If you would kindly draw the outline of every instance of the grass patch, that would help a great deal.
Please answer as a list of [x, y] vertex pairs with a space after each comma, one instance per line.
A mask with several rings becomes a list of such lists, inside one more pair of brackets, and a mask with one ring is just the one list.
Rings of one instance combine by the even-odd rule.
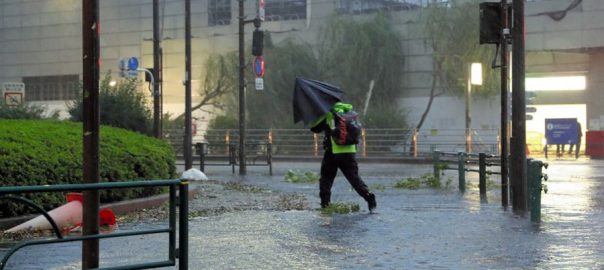
[[326, 207], [321, 209], [321, 213], [326, 215], [339, 214], [347, 214], [360, 211], [360, 207], [359, 205], [354, 203], [334, 202], [335, 203], [331, 203]]
[[413, 178], [411, 177], [409, 178], [397, 181], [394, 185], [395, 188], [406, 189], [417, 189], [421, 187], [421, 181], [417, 178]]
[[296, 170], [288, 170], [287, 174], [283, 177], [285, 182], [298, 183], [314, 183], [318, 182], [320, 177], [318, 173], [314, 172], [309, 172], [311, 171], [304, 172]]
[[435, 189], [448, 188], [451, 184], [453, 180], [450, 176], [444, 183], [444, 186], [441, 180], [430, 173], [427, 173], [418, 178], [411, 177], [397, 181], [394, 185], [394, 188], [409, 189], [418, 189], [422, 187], [426, 187]]

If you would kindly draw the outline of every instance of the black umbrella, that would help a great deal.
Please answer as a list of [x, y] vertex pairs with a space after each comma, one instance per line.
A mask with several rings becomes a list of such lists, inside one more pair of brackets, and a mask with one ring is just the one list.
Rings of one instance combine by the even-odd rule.
[[306, 125], [328, 112], [335, 103], [341, 101], [343, 97], [343, 92], [337, 87], [320, 81], [300, 78], [296, 78], [293, 99], [294, 123], [301, 121]]

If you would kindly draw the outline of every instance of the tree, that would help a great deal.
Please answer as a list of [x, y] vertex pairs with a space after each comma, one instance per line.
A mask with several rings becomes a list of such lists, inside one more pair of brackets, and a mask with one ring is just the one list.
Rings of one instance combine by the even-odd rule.
[[[232, 95], [235, 93], [238, 86], [236, 54], [232, 53], [224, 55], [217, 54], [209, 56], [205, 62], [206, 72], [203, 76], [203, 81], [198, 90], [201, 100], [190, 109], [193, 111], [200, 110], [207, 113], [214, 113], [217, 111], [230, 111], [235, 108]], [[184, 113], [183, 113], [171, 119], [172, 114], [166, 114], [163, 121], [167, 136], [181, 136], [184, 126]], [[221, 126], [216, 128], [226, 128], [222, 120], [224, 118], [219, 115], [211, 121], [210, 126]], [[170, 135], [169, 132], [175, 132], [176, 134]], [[229, 121], [227, 127], [233, 121]], [[213, 109], [206, 109], [210, 107]]]
[[[136, 79], [128, 79], [122, 80], [114, 86], [109, 86], [112, 79], [111, 75], [107, 73], [101, 82], [100, 88], [99, 99], [100, 120], [101, 124], [122, 128], [148, 135], [152, 135], [152, 115], [143, 92], [139, 91], [137, 85], [138, 83]], [[70, 114], [70, 120], [75, 121], [83, 121], [82, 108], [82, 98], [76, 100], [67, 107]]]
[[[332, 16], [325, 27], [320, 33], [320, 42], [318, 51], [320, 62], [321, 73], [326, 80], [342, 87], [346, 94], [346, 99], [359, 109], [363, 106], [367, 98], [367, 94], [371, 81], [375, 83], [369, 105], [368, 115], [373, 115], [373, 120], [380, 117], [395, 119], [395, 121], [374, 121], [381, 126], [373, 126], [373, 121], [365, 121], [365, 125], [371, 127], [406, 127], [405, 118], [398, 108], [397, 99], [401, 94], [402, 79], [404, 60], [402, 38], [399, 31], [395, 29], [388, 13], [377, 13], [373, 18], [364, 22], [355, 21], [353, 16]], [[385, 115], [376, 114], [378, 110], [389, 113]]]
[[[320, 43], [316, 46], [294, 38], [287, 39], [277, 44], [272, 44], [270, 34], [265, 35], [265, 48], [264, 53], [267, 69], [264, 79], [265, 90], [261, 91], [247, 90], [247, 127], [252, 128], [287, 128], [296, 127], [293, 123], [292, 95], [295, 78], [300, 77], [322, 80], [340, 86], [345, 92], [345, 101], [353, 104], [360, 113], [365, 102], [370, 83], [373, 79], [375, 86], [367, 114], [361, 117], [366, 127], [378, 127], [382, 128], [395, 127], [406, 127], [404, 115], [398, 108], [397, 99], [401, 94], [403, 59], [400, 33], [393, 28], [389, 17], [384, 13], [380, 13], [364, 22], [354, 21], [351, 16], [342, 16], [334, 15], [320, 32], [318, 39]], [[211, 124], [211, 128], [225, 128], [233, 124], [237, 118], [238, 104], [233, 97], [228, 103], [225, 117], [216, 118]], [[252, 72], [246, 72], [248, 82], [253, 82], [254, 76]]]
[[[434, 98], [446, 92], [455, 95], [463, 95], [467, 88], [468, 64], [479, 61], [485, 67], [490, 67], [495, 54], [491, 47], [482, 46], [478, 43], [479, 37], [479, 14], [478, 1], [462, 1], [454, 0], [445, 5], [435, 2], [425, 9], [422, 22], [426, 33], [426, 45], [431, 47], [433, 52], [432, 75], [432, 82], [428, 104], [416, 128], [420, 130], [430, 110]], [[476, 91], [472, 91], [472, 96], [486, 98], [498, 93], [499, 72], [494, 69], [486, 68], [484, 74], [483, 85], [474, 87]], [[437, 94], [436, 90], [439, 85], [442, 91]]]

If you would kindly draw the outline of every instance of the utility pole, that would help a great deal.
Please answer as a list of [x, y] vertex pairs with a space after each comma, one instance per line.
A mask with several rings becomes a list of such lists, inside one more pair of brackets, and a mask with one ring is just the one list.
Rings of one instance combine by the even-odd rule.
[[471, 78], [472, 74], [471, 64], [468, 64], [467, 69], [467, 84], [465, 96], [465, 138], [466, 142], [465, 149], [466, 153], [471, 153], [471, 145], [472, 141], [471, 136], [471, 108], [470, 110], [471, 104], [471, 87], [472, 83]]
[[[99, 104], [99, 52], [99, 11], [98, 0], [84, 0], [82, 6], [82, 18], [83, 87], [83, 183], [98, 183], [100, 179], [99, 168], [99, 133], [100, 127]], [[99, 233], [99, 210], [100, 202], [98, 190], [89, 190], [83, 192], [83, 235], [95, 235]], [[82, 242], [82, 269], [96, 269], [99, 265], [99, 239], [89, 239]]]
[[525, 103], [525, 61], [524, 24], [524, 0], [513, 0], [513, 40], [512, 57], [513, 61], [512, 80], [512, 122], [511, 155], [511, 173], [510, 178], [511, 182], [513, 210], [524, 215], [527, 211], [527, 194], [526, 148]]
[[[249, 23], [253, 23], [257, 31], [261, 24], [264, 12], [264, 0], [259, 1], [259, 13], [253, 20], [245, 20], [244, 9], [244, 0], [238, 0], [239, 6], [239, 60], [239, 161], [239, 175], [246, 175], [245, 148], [246, 124], [245, 118], [246, 108], [246, 89], [245, 70], [246, 66], [245, 62], [244, 33], [245, 24]], [[251, 50], [253, 54], [255, 49]], [[257, 37], [254, 34], [254, 39]]]
[[184, 146], [185, 170], [192, 169], [192, 112], [191, 75], [191, 40], [190, 9], [191, 0], [185, 0], [185, 78], [184, 82], [185, 86], [185, 127]]
[[245, 139], [246, 131], [245, 114], [246, 110], [245, 106], [246, 102], [245, 69], [244, 30], [245, 23], [244, 10], [244, 0], [238, 0], [239, 6], [239, 75], [239, 175], [246, 175], [245, 150]]
[[161, 111], [161, 98], [160, 91], [161, 85], [160, 70], [162, 67], [160, 64], [160, 59], [161, 55], [160, 50], [159, 18], [159, 0], [153, 0], [153, 76], [155, 80], [153, 92], [153, 99], [154, 105], [153, 116], [154, 122], [153, 127], [154, 137], [162, 139], [162, 124], [161, 120], [162, 116]]
[[500, 138], [501, 144], [500, 160], [501, 166], [501, 186], [502, 206], [507, 209], [508, 205], [508, 130], [508, 69], [508, 54], [507, 43], [509, 33], [507, 0], [501, 0], [501, 39], [500, 43], [501, 49], [501, 69], [500, 73], [501, 81], [501, 91], [500, 95], [501, 101], [501, 123], [500, 121], [501, 134]]

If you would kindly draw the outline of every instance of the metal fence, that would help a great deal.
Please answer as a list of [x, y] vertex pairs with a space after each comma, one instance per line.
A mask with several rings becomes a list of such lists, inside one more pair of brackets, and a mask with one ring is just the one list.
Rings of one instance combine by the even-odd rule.
[[[427, 156], [431, 156], [432, 152], [436, 150], [448, 152], [466, 152], [466, 137], [464, 129], [429, 129], [417, 131], [412, 129], [363, 129], [358, 154], [364, 157]], [[319, 156], [322, 152], [323, 134], [315, 134], [306, 129], [246, 129], [246, 153], [266, 153], [266, 143], [272, 143], [272, 156]], [[237, 145], [239, 141], [239, 133], [237, 129], [204, 130], [193, 137], [193, 145], [198, 142], [207, 142], [209, 155], [228, 155], [230, 148]], [[471, 152], [479, 152], [491, 154], [499, 154], [499, 131], [495, 129], [472, 129], [471, 134]], [[166, 139], [174, 148], [177, 155], [182, 155], [184, 130], [166, 130]]]

